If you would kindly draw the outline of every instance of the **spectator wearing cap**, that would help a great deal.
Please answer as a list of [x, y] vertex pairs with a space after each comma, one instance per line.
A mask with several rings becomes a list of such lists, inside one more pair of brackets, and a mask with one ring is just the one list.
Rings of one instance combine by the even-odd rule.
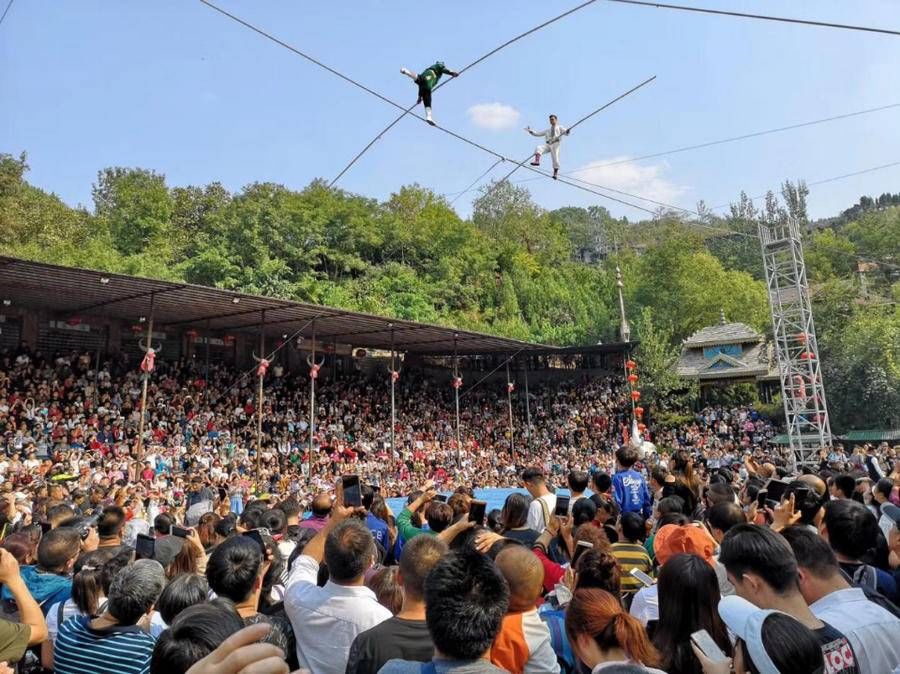
[[[366, 571], [373, 566], [376, 553], [375, 542], [368, 528], [352, 515], [365, 513], [335, 503], [328, 525], [317, 533], [295, 560], [285, 587], [285, 610], [294, 628], [299, 666], [317, 674], [328, 674], [345, 671], [351, 646], [356, 636], [390, 618], [392, 613], [379, 603], [374, 593], [364, 585]], [[324, 559], [330, 576], [323, 587], [318, 586], [319, 567]]]
[[[659, 529], [654, 539], [654, 553], [659, 566], [663, 567], [675, 555], [682, 553], [697, 555], [713, 568], [715, 543], [706, 532], [697, 526], [687, 525], [668, 524]], [[629, 613], [645, 625], [659, 619], [658, 585], [653, 585], [639, 590], [635, 595]]]
[[818, 674], [828, 670], [816, 637], [811, 631], [796, 619], [779, 611], [760, 609], [740, 597], [732, 596], [721, 599], [718, 609], [721, 618], [738, 639], [735, 645], [733, 662], [715, 663], [696, 646], [692, 644], [693, 651], [702, 665], [704, 674], [727, 674], [731, 672], [757, 672], [761, 674]]
[[744, 524], [733, 527], [723, 539], [719, 559], [726, 568], [729, 580], [735, 587], [736, 595], [751, 602], [760, 608], [777, 610], [790, 615], [812, 631], [820, 643], [826, 666], [825, 674], [853, 674], [859, 671], [855, 653], [849, 641], [842, 632], [816, 617], [810, 609], [800, 591], [797, 563], [792, 550], [785, 539], [767, 527], [750, 524]]
[[791, 547], [797, 560], [800, 591], [815, 616], [844, 633], [857, 653], [860, 674], [876, 674], [893, 671], [900, 663], [900, 618], [867, 599], [862, 589], [851, 586], [841, 571], [836, 558], [826, 541], [801, 525], [785, 528], [781, 533]]
[[139, 621], [148, 617], [161, 593], [166, 581], [163, 567], [155, 560], [139, 560], [119, 571], [111, 584], [106, 611], [97, 617], [77, 616], [70, 618], [60, 626], [55, 647], [53, 663], [56, 674], [104, 674], [113, 671], [119, 674], [144, 674], [148, 672], [155, 642], [154, 638], [138, 625]]

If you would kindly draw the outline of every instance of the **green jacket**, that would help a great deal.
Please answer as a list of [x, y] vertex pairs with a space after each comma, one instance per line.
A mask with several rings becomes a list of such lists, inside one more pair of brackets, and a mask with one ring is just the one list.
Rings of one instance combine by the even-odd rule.
[[419, 535], [428, 535], [435, 536], [436, 532], [420, 528], [412, 524], [411, 520], [413, 513], [406, 506], [397, 518], [396, 523], [398, 531], [404, 542], [406, 542]]
[[419, 76], [420, 79], [429, 90], [432, 90], [437, 84], [443, 74], [448, 74], [452, 72], [447, 68], [442, 63], [438, 62], [424, 70]]

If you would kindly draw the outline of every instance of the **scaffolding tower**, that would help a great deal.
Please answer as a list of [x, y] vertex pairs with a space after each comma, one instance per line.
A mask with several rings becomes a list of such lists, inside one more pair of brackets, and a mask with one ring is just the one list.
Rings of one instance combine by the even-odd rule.
[[795, 218], [777, 224], [758, 222], [758, 228], [762, 249], [786, 422], [787, 432], [796, 467], [817, 465], [819, 449], [831, 445], [832, 439], [805, 267], [799, 224]]

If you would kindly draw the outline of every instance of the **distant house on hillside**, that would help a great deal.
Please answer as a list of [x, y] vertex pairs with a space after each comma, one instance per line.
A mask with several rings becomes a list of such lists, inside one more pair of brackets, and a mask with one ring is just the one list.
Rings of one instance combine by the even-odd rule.
[[763, 400], [770, 400], [780, 387], [774, 345], [766, 341], [764, 336], [746, 324], [738, 322], [728, 323], [722, 312], [719, 324], [705, 327], [683, 341], [682, 350], [677, 369], [679, 376], [697, 380], [701, 388], [720, 387], [741, 383], [755, 383]]

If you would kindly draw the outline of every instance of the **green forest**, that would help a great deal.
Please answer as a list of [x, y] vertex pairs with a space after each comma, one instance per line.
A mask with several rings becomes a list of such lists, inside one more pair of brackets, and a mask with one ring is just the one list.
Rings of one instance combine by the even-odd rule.
[[[642, 351], [654, 402], [663, 408], [679, 385], [670, 374], [682, 338], [724, 316], [771, 332], [756, 223], [794, 216], [807, 226], [805, 185], [786, 183], [759, 208], [742, 193], [726, 216], [713, 214], [701, 203], [691, 218], [667, 211], [640, 221], [613, 218], [604, 207], [541, 209], [525, 189], [508, 182], [488, 184], [475, 198], [471, 217], [463, 220], [442, 196], [417, 185], [402, 186], [384, 202], [336, 189], [316, 180], [300, 191], [273, 183], [254, 183], [233, 194], [218, 183], [184, 187], [167, 185], [165, 176], [147, 169], [114, 167], [100, 170], [92, 190], [93, 208], [74, 208], [27, 182], [27, 157], [0, 154], [0, 253], [52, 263], [201, 284], [488, 332], [542, 343], [568, 345], [615, 340], [619, 325], [615, 269], [621, 267], [627, 310]], [[824, 373], [834, 425], [839, 429], [900, 427], [900, 197], [891, 194], [867, 197], [829, 220], [809, 227], [805, 247]], [[857, 262], [880, 261], [860, 274]]]

